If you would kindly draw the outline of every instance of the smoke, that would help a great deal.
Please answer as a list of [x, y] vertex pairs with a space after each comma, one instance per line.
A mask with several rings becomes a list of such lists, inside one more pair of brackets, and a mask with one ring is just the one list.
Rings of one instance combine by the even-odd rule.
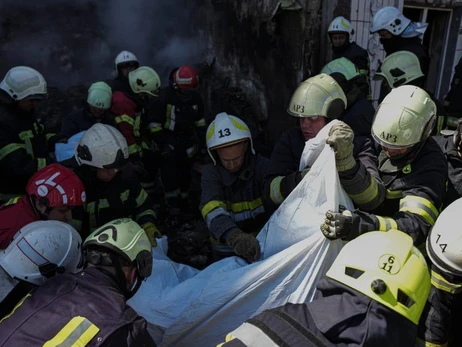
[[137, 56], [141, 64], [153, 67], [160, 75], [164, 83], [167, 81], [168, 73], [172, 68], [184, 64], [195, 64], [202, 60], [202, 50], [194, 18], [194, 4], [181, 0], [77, 0], [70, 2], [59, 0], [2, 0], [0, 6], [0, 78], [4, 75], [9, 68], [19, 65], [26, 65], [37, 69], [43, 74], [50, 86], [65, 87], [81, 84], [89, 84], [95, 81], [113, 78], [115, 56], [122, 50], [129, 50]]

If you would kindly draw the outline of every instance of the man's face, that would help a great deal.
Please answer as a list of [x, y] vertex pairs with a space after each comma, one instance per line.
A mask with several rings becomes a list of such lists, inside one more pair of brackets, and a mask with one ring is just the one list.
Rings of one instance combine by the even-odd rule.
[[98, 108], [91, 105], [88, 105], [88, 108], [91, 115], [93, 119], [96, 123], [101, 123], [104, 117], [104, 113], [107, 111], [104, 109]]
[[390, 148], [383, 146], [382, 147], [388, 157], [391, 158], [398, 157], [405, 154], [408, 148]]
[[137, 69], [137, 64], [132, 62], [129, 62], [125, 63], [120, 63], [118, 66], [119, 73], [123, 76], [127, 78], [129, 73]]
[[387, 30], [381, 29], [383, 30], [379, 30], [378, 33], [381, 39], [388, 39], [393, 37], [393, 34], [391, 33]]
[[244, 142], [241, 142], [237, 144], [227, 147], [220, 148], [216, 150], [221, 163], [225, 169], [232, 173], [239, 172], [244, 164], [245, 160], [245, 156], [247, 149], [248, 145], [248, 141]]
[[331, 33], [330, 36], [332, 44], [335, 47], [341, 47], [347, 44], [349, 36], [347, 33]]
[[305, 138], [305, 140], [313, 139], [326, 124], [326, 118], [321, 116], [313, 116], [311, 117], [302, 117], [299, 119], [300, 125], [301, 130]]
[[26, 97], [26, 98], [19, 101], [18, 102], [18, 107], [22, 110], [28, 112], [33, 112], [38, 106], [40, 101], [36, 99], [32, 99], [28, 97]]
[[70, 222], [72, 219], [72, 208], [68, 206], [61, 206], [57, 207], [53, 207], [48, 215], [48, 220], [54, 220], [64, 222]]
[[103, 182], [110, 182], [116, 175], [118, 171], [117, 169], [110, 169], [98, 168], [96, 173], [97, 179]]

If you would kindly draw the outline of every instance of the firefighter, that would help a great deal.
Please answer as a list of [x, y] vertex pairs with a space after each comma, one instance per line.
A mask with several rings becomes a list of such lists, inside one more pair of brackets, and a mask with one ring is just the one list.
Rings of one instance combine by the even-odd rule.
[[361, 86], [364, 94], [368, 100], [372, 99], [370, 84], [370, 61], [368, 52], [353, 41], [354, 29], [353, 29], [350, 21], [340, 15], [334, 19], [330, 24], [328, 28], [328, 34], [332, 47], [333, 55], [333, 59], [345, 58], [352, 62], [357, 67], [360, 74], [363, 78], [364, 82]]
[[0, 169], [1, 173], [0, 196], [0, 201], [5, 202], [10, 199], [25, 194], [24, 189], [30, 177], [35, 173], [54, 161], [48, 154], [54, 151], [54, 144], [59, 139], [54, 134], [45, 134], [43, 125], [38, 123], [35, 117], [34, 112], [41, 100], [47, 98], [47, 85], [45, 79], [38, 71], [26, 66], [18, 66], [9, 70], [0, 84]]
[[0, 249], [5, 249], [10, 243], [16, 233], [24, 226], [32, 222], [40, 220], [55, 220], [69, 223], [72, 219], [73, 208], [77, 206], [83, 206], [86, 196], [83, 184], [77, 176], [70, 170], [59, 164], [50, 164], [33, 175], [26, 186], [26, 195], [19, 197], [13, 198], [0, 207]]
[[137, 56], [131, 52], [123, 49], [116, 57], [114, 63], [114, 74], [116, 78], [112, 81], [108, 81], [108, 85], [114, 90], [120, 90], [126, 92], [130, 92], [130, 88], [128, 78], [129, 73], [137, 69], [140, 65]]
[[153, 147], [149, 129], [150, 125], [149, 115], [151, 111], [148, 100], [157, 97], [160, 90], [161, 84], [160, 78], [153, 68], [142, 66], [128, 73], [128, 79], [130, 91], [114, 90], [111, 111], [115, 117], [116, 124], [127, 141], [130, 159], [131, 163], [141, 182], [144, 189], [150, 194], [154, 194], [154, 180], [157, 174], [159, 168], [158, 157]]
[[77, 231], [71, 226], [65, 223], [57, 221], [37, 221], [28, 224], [20, 229], [6, 250], [0, 253], [0, 319], [10, 313], [19, 301], [33, 289], [43, 284], [49, 278], [58, 273], [68, 272], [75, 273], [81, 270], [83, 265], [81, 247], [82, 240]]
[[150, 128], [162, 156], [160, 169], [161, 179], [165, 189], [165, 196], [171, 216], [176, 216], [187, 203], [191, 181], [191, 171], [193, 163], [193, 159], [199, 150], [199, 146], [204, 147], [206, 123], [204, 117], [204, 110], [203, 101], [198, 91], [199, 79], [196, 69], [190, 66], [183, 66], [170, 72], [170, 85], [162, 89], [159, 97], [158, 110], [154, 115]]
[[453, 222], [458, 220], [462, 206], [462, 199], [458, 199], [451, 204], [443, 211], [430, 232], [426, 244], [428, 255], [431, 261], [431, 280], [432, 286], [427, 306], [422, 316], [419, 327], [419, 338], [423, 341], [425, 346], [431, 346], [435, 347], [446, 346], [460, 346], [462, 341], [462, 335], [459, 328], [461, 319], [462, 305], [462, 263], [460, 257], [462, 249], [461, 236], [461, 229]]
[[94, 123], [100, 123], [109, 125], [116, 127], [114, 117], [110, 112], [112, 101], [112, 89], [104, 82], [96, 82], [91, 85], [88, 91], [87, 106], [71, 114], [63, 121], [61, 134], [65, 137], [69, 138], [76, 134], [89, 129]]
[[119, 219], [104, 225], [89, 236], [83, 244], [84, 258], [84, 270], [77, 274], [66, 273], [52, 278], [23, 299], [13, 312], [2, 320], [0, 326], [0, 346], [152, 346], [156, 345], [147, 331], [147, 322], [125, 302], [136, 293], [143, 281], [151, 275], [152, 263], [151, 244], [143, 229], [131, 219]]
[[[399, 51], [386, 57], [374, 77], [375, 80], [384, 79], [388, 86], [390, 90], [403, 85], [414, 85], [423, 88], [425, 77], [420, 67], [420, 63], [418, 58], [415, 54], [408, 51]], [[448, 119], [444, 106], [434, 95], [426, 90], [427, 94], [430, 96], [437, 107], [437, 123], [434, 129], [433, 135], [439, 135], [442, 129], [446, 129], [448, 128], [454, 130], [457, 126], [457, 119]]]
[[242, 120], [226, 113], [219, 113], [208, 127], [207, 134], [207, 148], [213, 164], [207, 165], [203, 170], [201, 180], [202, 193], [200, 207], [202, 215], [211, 234], [213, 254], [216, 261], [229, 256], [238, 255], [250, 263], [260, 259], [260, 246], [255, 236], [270, 217], [264, 205], [262, 195], [265, 175], [269, 164], [269, 160], [255, 153], [250, 130]]
[[386, 231], [392, 229], [398, 229], [409, 234], [413, 239], [416, 246], [422, 245], [439, 214], [446, 188], [448, 168], [446, 159], [434, 139], [430, 136], [436, 120], [436, 106], [425, 91], [415, 86], [402, 86], [392, 90], [378, 107], [372, 127], [372, 134], [374, 141], [366, 141], [356, 161], [353, 155], [353, 131], [344, 123], [334, 124], [326, 141], [334, 148], [337, 168], [342, 185], [357, 207], [355, 211], [342, 210], [338, 212], [328, 211], [321, 229], [327, 238], [351, 240], [360, 234], [373, 230]]
[[[387, 56], [399, 51], [408, 51], [413, 53], [418, 57], [422, 71], [425, 76], [428, 74], [429, 66], [429, 58], [427, 50], [422, 45], [422, 38], [427, 28], [428, 24], [419, 22], [412, 22], [402, 14], [400, 10], [392, 6], [386, 6], [377, 11], [373, 17], [370, 30], [370, 34], [378, 33], [382, 45]], [[389, 92], [390, 88], [386, 84], [382, 83], [380, 91], [379, 104]]]
[[346, 123], [354, 130], [355, 138], [359, 137], [370, 136], [375, 109], [364, 93], [366, 82], [356, 66], [352, 62], [346, 58], [340, 58], [332, 61], [323, 67], [321, 73], [327, 73], [336, 80], [346, 95], [347, 103], [347, 107], [342, 116], [342, 120]]
[[346, 97], [342, 89], [334, 79], [325, 73], [310, 78], [300, 84], [292, 95], [287, 111], [291, 116], [298, 117], [300, 126], [292, 128], [281, 135], [272, 152], [268, 172], [265, 178], [264, 196], [269, 208], [276, 210], [279, 206], [298, 184], [309, 169], [300, 170], [300, 160], [306, 141], [315, 137], [322, 128], [331, 120], [341, 117], [347, 103]]
[[440, 136], [434, 137], [444, 154], [448, 162], [448, 175], [449, 177], [447, 189], [443, 205], [443, 208], [447, 206], [462, 196], [462, 159], [461, 148], [462, 120], [459, 120], [457, 127], [452, 136]]
[[462, 85], [461, 81], [462, 73], [462, 57], [456, 66], [454, 71], [454, 75], [452, 79], [450, 89], [448, 93], [444, 99], [444, 105], [448, 114], [449, 118], [449, 124], [454, 125], [458, 119], [462, 117]]
[[412, 238], [396, 229], [386, 233], [374, 231], [361, 236], [344, 246], [326, 274], [317, 285], [318, 297], [310, 303], [294, 304], [289, 303], [281, 307], [265, 311], [241, 325], [226, 337], [226, 342], [220, 347], [231, 347], [284, 346], [289, 347], [352, 346], [365, 347], [414, 346], [417, 335], [417, 326], [430, 291], [430, 278], [425, 258], [413, 244]]
[[141, 186], [137, 176], [132, 174], [129, 170], [125, 170], [129, 162], [127, 143], [124, 137], [118, 130], [111, 126], [97, 123], [84, 133], [75, 151], [75, 158], [79, 166], [75, 171], [82, 181], [86, 189], [87, 199], [85, 206], [85, 214], [79, 218], [75, 218], [74, 222], [77, 229], [81, 229], [84, 235], [88, 235], [88, 231], [92, 232], [97, 228], [113, 219], [131, 217], [143, 227], [153, 246], [157, 245], [156, 238], [161, 236], [155, 224], [156, 218], [152, 201], [146, 192]]

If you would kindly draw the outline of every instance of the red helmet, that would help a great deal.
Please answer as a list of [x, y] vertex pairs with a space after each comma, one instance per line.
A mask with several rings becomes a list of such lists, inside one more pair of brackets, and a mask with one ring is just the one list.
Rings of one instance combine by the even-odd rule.
[[173, 73], [173, 81], [175, 86], [179, 89], [196, 89], [198, 86], [198, 81], [199, 81], [197, 72], [195, 68], [190, 66], [182, 66]]
[[81, 181], [73, 171], [59, 164], [51, 164], [40, 170], [31, 177], [26, 188], [27, 193], [29, 196], [33, 196], [41, 203], [49, 207], [54, 207], [66, 205], [71, 206], [82, 206], [86, 199], [85, 189]]

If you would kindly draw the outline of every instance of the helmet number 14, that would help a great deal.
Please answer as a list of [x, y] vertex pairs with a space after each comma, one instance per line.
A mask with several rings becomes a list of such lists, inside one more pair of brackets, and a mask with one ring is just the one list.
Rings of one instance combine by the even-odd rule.
[[218, 131], [219, 135], [219, 139], [220, 138], [226, 137], [231, 135], [230, 129], [228, 128], [224, 128], [226, 129], [220, 130]]
[[445, 248], [446, 250], [447, 244], [445, 243], [439, 243], [439, 242], [441, 235], [439, 234], [437, 234], [437, 237], [435, 243], [442, 249], [442, 253], [445, 253]]

